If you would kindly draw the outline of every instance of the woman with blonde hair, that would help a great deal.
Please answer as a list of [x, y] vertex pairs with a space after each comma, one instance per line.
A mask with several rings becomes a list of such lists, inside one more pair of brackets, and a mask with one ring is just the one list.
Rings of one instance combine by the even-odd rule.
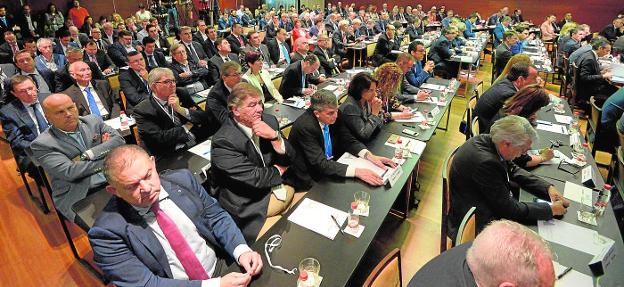
[[496, 80], [492, 82], [492, 85], [500, 80], [505, 78], [514, 64], [520, 62], [525, 62], [531, 65], [533, 63], [529, 56], [525, 54], [518, 54], [511, 57], [504, 68], [501, 73], [496, 79]]
[[[382, 108], [385, 121], [410, 118], [414, 116], [410, 108], [403, 105], [401, 103], [396, 97], [396, 96], [400, 91], [401, 84], [403, 80], [404, 74], [401, 68], [395, 62], [391, 62], [380, 65], [375, 71], [373, 76], [378, 83], [377, 88], [377, 93], [382, 101]], [[401, 112], [399, 113], [394, 113], [391, 112]]]

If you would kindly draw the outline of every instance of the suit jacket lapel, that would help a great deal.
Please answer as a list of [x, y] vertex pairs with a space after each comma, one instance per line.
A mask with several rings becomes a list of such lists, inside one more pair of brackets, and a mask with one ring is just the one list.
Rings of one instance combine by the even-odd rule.
[[102, 85], [94, 80], [91, 81], [91, 82], [99, 97], [101, 102], [109, 113], [109, 117], [112, 117], [112, 108], [109, 104], [106, 97], [105, 98], [106, 92]]
[[23, 122], [24, 124], [28, 126], [35, 136], [36, 136], [36, 132], [37, 128], [35, 123], [30, 116], [30, 115], [27, 110], [28, 108], [23, 105], [21, 101], [18, 100], [14, 101], [13, 106], [16, 110], [17, 118]]

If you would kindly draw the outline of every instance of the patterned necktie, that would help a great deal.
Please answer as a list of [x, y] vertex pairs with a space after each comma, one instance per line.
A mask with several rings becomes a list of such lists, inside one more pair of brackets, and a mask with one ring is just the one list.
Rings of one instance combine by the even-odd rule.
[[205, 280], [210, 278], [206, 271], [192, 249], [175, 223], [169, 216], [160, 209], [159, 202], [155, 202], [150, 209], [155, 214], [157, 223], [162, 231], [164, 235], [184, 269], [190, 280]]
[[329, 125], [325, 124], [323, 127], [323, 136], [324, 140], [325, 154], [327, 159], [331, 159], [333, 157], [332, 150], [332, 144], [331, 137], [329, 129]]
[[91, 88], [89, 87], [87, 87], [83, 90], [86, 92], [87, 96], [88, 103], [91, 113], [101, 117], [101, 114], [94, 97], [92, 93], [91, 92]]
[[153, 55], [148, 55], [148, 60], [149, 66], [153, 68], [153, 67], [157, 67], [157, 65], [155, 59]]
[[188, 47], [190, 51], [191, 56], [194, 62], [198, 62], [199, 60], [199, 58], [192, 44], [189, 44]]
[[48, 125], [47, 121], [37, 107], [38, 106], [38, 102], [36, 102], [29, 106], [33, 109], [33, 110], [37, 123], [37, 125], [39, 129], [39, 133], [41, 133], [47, 129]]

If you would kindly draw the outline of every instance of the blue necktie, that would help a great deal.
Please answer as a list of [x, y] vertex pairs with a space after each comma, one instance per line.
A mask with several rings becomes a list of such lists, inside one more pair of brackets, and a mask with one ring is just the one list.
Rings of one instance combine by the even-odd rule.
[[101, 114], [94, 97], [92, 93], [91, 94], [91, 89], [90, 87], [86, 87], [85, 90], [87, 97], [89, 108], [92, 114], [94, 114], [101, 117]]
[[327, 124], [326, 123], [323, 127], [323, 134], [324, 140], [325, 154], [327, 159], [331, 159], [333, 157], [332, 152], [332, 145], [331, 138], [329, 130], [329, 125]]
[[306, 88], [306, 77], [305, 73], [303, 73], [302, 78], [302, 88]]
[[287, 50], [284, 44], [282, 44], [284, 43], [280, 44], [282, 51], [284, 55], [284, 57], [287, 63], [290, 64], [290, 60], [291, 61]]
[[48, 127], [48, 124], [46, 120], [37, 107], [39, 105], [37, 101], [33, 104], [29, 106], [33, 109], [39, 130], [39, 133], [41, 133], [45, 131]]

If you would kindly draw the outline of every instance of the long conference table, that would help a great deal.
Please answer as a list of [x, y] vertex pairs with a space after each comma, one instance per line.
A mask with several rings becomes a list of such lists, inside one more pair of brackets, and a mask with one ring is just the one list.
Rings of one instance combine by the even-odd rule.
[[[597, 231], [600, 235], [614, 240], [616, 257], [600, 279], [599, 286], [624, 286], [624, 246], [618, 225], [611, 204], [608, 205], [602, 217], [597, 218], [598, 226], [593, 226], [577, 220], [577, 211], [581, 210], [581, 203], [571, 200], [571, 204], [566, 213], [560, 220], [578, 226]], [[568, 266], [581, 273], [592, 277], [594, 285], [589, 286], [597, 286], [597, 278], [593, 276], [587, 264], [589, 263], [593, 256], [570, 247], [553, 242], [549, 242], [551, 250], [555, 254], [553, 259], [563, 266]], [[574, 174], [563, 170], [556, 164], [543, 164], [528, 170], [534, 174], [544, 179], [554, 185], [563, 195], [566, 181], [581, 185], [581, 174], [580, 170]], [[570, 143], [570, 136], [558, 133], [537, 129], [538, 139], [531, 148], [536, 149], [551, 147], [551, 141], [560, 141], [562, 146], [553, 148], [570, 157], [572, 150]], [[590, 150], [585, 148], [584, 153], [587, 163], [592, 168], [594, 176], [596, 189], [601, 189], [604, 183]], [[557, 124], [552, 104], [541, 110], [538, 114], [538, 119]], [[520, 191], [520, 201], [533, 201], [534, 196], [526, 191]], [[573, 116], [568, 104], [564, 103], [566, 116]], [[537, 225], [529, 225], [534, 231], [539, 232]], [[593, 203], [597, 198], [597, 192], [593, 191]], [[558, 234], [558, 236], [575, 236], [575, 234]], [[567, 166], [566, 170], [573, 172], [577, 171]], [[587, 286], [578, 282], [573, 286]]]

